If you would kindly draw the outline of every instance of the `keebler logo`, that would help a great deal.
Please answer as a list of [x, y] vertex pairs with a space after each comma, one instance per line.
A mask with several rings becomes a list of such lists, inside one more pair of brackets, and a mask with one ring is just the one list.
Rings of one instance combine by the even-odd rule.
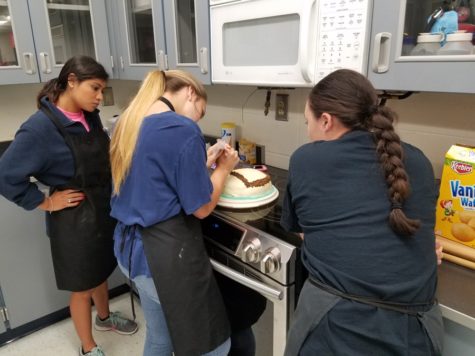
[[460, 174], [467, 174], [472, 173], [473, 169], [472, 165], [463, 162], [453, 161], [451, 163], [451, 169], [457, 173]]

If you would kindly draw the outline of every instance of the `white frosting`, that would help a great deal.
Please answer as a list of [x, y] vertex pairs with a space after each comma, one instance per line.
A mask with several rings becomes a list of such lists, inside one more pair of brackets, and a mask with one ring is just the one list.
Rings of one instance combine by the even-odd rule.
[[[272, 193], [273, 189], [271, 181], [261, 186], [253, 187], [247, 187], [243, 181], [237, 177], [230, 174], [227, 178], [222, 195], [232, 197], [241, 198], [250, 197], [248, 198], [257, 197], [261, 197]], [[268, 175], [256, 169], [252, 168], [242, 168], [233, 170], [246, 178], [249, 183], [265, 178]]]

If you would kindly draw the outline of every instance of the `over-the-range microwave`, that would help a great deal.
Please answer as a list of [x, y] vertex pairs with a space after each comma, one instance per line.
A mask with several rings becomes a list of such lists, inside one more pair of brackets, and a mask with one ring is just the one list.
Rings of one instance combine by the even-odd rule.
[[371, 20], [372, 0], [210, 0], [210, 18], [212, 83], [291, 87], [311, 87], [326, 75], [339, 68], [350, 68], [366, 74]]

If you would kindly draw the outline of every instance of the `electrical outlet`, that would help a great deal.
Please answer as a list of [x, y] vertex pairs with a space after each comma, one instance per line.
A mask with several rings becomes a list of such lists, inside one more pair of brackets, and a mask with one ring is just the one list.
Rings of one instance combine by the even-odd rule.
[[110, 106], [114, 105], [114, 99], [112, 87], [108, 87], [104, 88], [103, 96], [103, 100], [102, 105], [105, 106]]
[[281, 121], [288, 121], [288, 94], [276, 94], [276, 102], [275, 115], [275, 119]]

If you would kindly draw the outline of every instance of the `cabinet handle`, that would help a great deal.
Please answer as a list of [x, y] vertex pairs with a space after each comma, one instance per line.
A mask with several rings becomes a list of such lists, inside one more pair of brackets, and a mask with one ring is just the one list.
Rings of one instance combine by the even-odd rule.
[[168, 61], [167, 56], [163, 50], [159, 50], [158, 53], [158, 65], [160, 70], [168, 70]]
[[1, 308], [0, 309], [0, 314], [2, 317], [4, 323], [5, 323], [9, 322], [9, 318], [8, 309], [5, 307]]
[[23, 55], [25, 66], [25, 72], [30, 75], [35, 74], [36, 70], [35, 71], [35, 66], [33, 58], [33, 54], [29, 52], [24, 52]]
[[122, 71], [124, 71], [124, 61], [122, 56], [120, 56], [119, 58], [120, 64], [120, 68], [121, 66]]
[[389, 62], [391, 46], [391, 37], [392, 37], [391, 33], [385, 32], [380, 33], [376, 34], [374, 43], [372, 63], [372, 68], [373, 72], [378, 73], [386, 73], [389, 69]]
[[47, 52], [40, 52], [41, 65], [41, 69], [43, 73], [48, 74], [52, 72], [50, 63], [49, 56]]
[[200, 47], [200, 69], [202, 74], [207, 74], [208, 72], [208, 50], [206, 47], [202, 47], [201, 49]]
[[302, 9], [302, 13], [300, 31], [299, 38], [300, 36], [299, 47], [299, 63], [302, 76], [306, 82], [312, 83], [309, 73], [309, 47], [312, 47], [308, 40], [315, 37], [309, 36], [311, 27], [311, 17], [312, 13], [311, 9], [314, 4], [317, 0], [310, 0], [307, 9]]
[[114, 69], [114, 58], [111, 54], [110, 58], [111, 62], [111, 68]]

